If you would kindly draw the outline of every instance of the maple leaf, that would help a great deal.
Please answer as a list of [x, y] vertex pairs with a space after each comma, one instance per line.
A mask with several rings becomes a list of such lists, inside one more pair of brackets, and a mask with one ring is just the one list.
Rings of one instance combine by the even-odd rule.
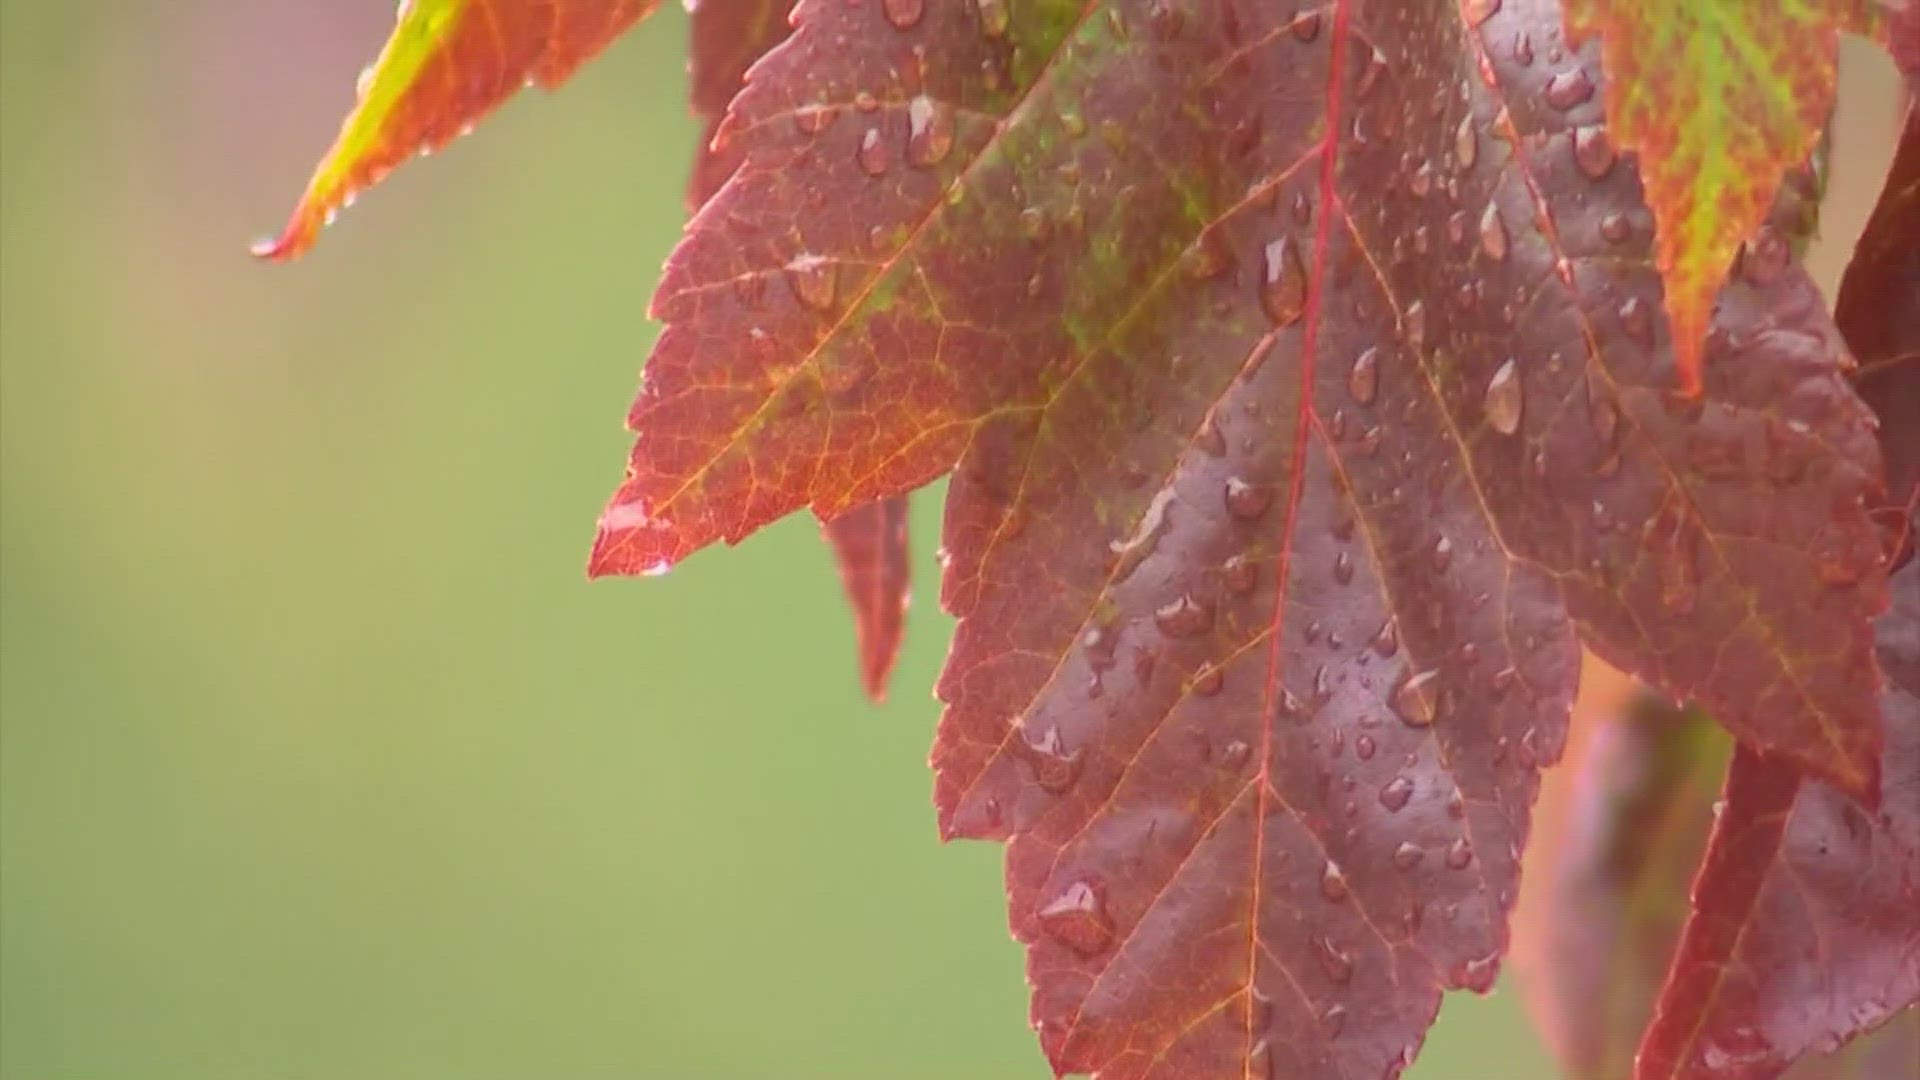
[[1699, 398], [1678, 385], [1637, 175], [1607, 141], [1592, 55], [1564, 47], [1552, 6], [1415, 2], [1281, 13], [1272, 4], [898, 2], [801, 5], [795, 34], [757, 64], [714, 141], [743, 161], [670, 260], [654, 309], [666, 324], [631, 416], [637, 445], [594, 547], [596, 574], [652, 571], [805, 506], [828, 518], [956, 470], [947, 512], [944, 602], [962, 621], [940, 690], [948, 705], [933, 756], [944, 832], [1005, 838], [1014, 932], [1028, 944], [1036, 1026], [1056, 1069], [1122, 1077], [1382, 1075], [1411, 1060], [1445, 986], [1486, 987], [1495, 975], [1538, 768], [1558, 755], [1582, 639], [1671, 694], [1700, 697], [1741, 738], [1864, 793], [1873, 790], [1880, 745], [1870, 618], [1884, 604], [1884, 555], [1866, 504], [1880, 494], [1871, 418], [1846, 385], [1837, 333], [1781, 238], [1762, 236], [1724, 293], [1707, 352], [1740, 359], [1708, 370]]
[[[1893, 577], [1893, 607], [1878, 623], [1880, 663], [1892, 682], [1885, 695], [1887, 788], [1877, 812], [1867, 812], [1839, 792], [1745, 748], [1736, 753], [1724, 796], [1725, 804], [1694, 887], [1693, 908], [1656, 1015], [1641, 1044], [1640, 1080], [1714, 1080], [1776, 1076], [1805, 1052], [1827, 1050], [1920, 1003], [1920, 559], [1911, 558], [1912, 524], [1902, 523], [1909, 563]], [[1863, 389], [1880, 413], [1894, 504], [1910, 510], [1920, 487], [1920, 439], [1911, 425], [1920, 414], [1920, 322], [1883, 315], [1920, 306], [1920, 302], [1920, 112], [1910, 111], [1888, 184], [1843, 283], [1838, 317], [1861, 361]]]
[[[1525, 987], [1567, 1080], [1630, 1080], [1636, 1051], [1687, 917], [1686, 891], [1707, 841], [1732, 745], [1706, 716], [1646, 697], [1616, 714], [1584, 717], [1594, 727], [1547, 785], [1564, 787], [1567, 804], [1556, 831], [1543, 824], [1532, 843], [1528, 874], [1532, 923], [1524, 943], [1516, 936], [1516, 959], [1526, 954]], [[1791, 1080], [1878, 1080], [1900, 1074], [1920, 1053], [1920, 1011], [1909, 1011], [1902, 1019], [1849, 1046], [1843, 1054], [1805, 1057], [1787, 1074]]]
[[691, 110], [702, 123], [703, 135], [689, 179], [687, 206], [695, 211], [714, 194], [739, 165], [739, 153], [715, 153], [714, 136], [727, 107], [739, 91], [747, 70], [788, 35], [791, 0], [701, 0], [689, 6], [690, 42], [688, 68]]
[[356, 196], [413, 155], [440, 149], [525, 85], [555, 86], [653, 8], [658, 0], [404, 0], [399, 4], [395, 30], [376, 62], [362, 74], [355, 105], [280, 236], [255, 245], [255, 255], [278, 262], [294, 259], [313, 246], [323, 226]]
[[[1656, 225], [1656, 248], [1682, 381], [1691, 389], [1699, 388], [1701, 351], [1716, 296], [1741, 245], [1755, 235], [1772, 205], [1783, 174], [1808, 158], [1825, 127], [1837, 88], [1839, 34], [1843, 29], [1880, 36], [1915, 15], [1899, 0], [1564, 0], [1567, 25], [1574, 41], [1600, 37], [1608, 75], [1607, 112], [1616, 144], [1636, 154]], [[1500, 0], [1465, 0], [1467, 7], [1497, 8]], [[1579, 88], [1563, 84], [1546, 92], [1577, 93]], [[1888, 43], [1898, 50], [1913, 47], [1896, 39]]]
[[1549, 1043], [1570, 1080], [1626, 1080], [1687, 913], [1686, 890], [1703, 853], [1732, 743], [1709, 719], [1646, 696], [1620, 715], [1587, 718], [1595, 725], [1579, 751], [1570, 753], [1553, 781], [1569, 788], [1558, 828], [1535, 836], [1527, 872], [1536, 922], [1524, 944], [1526, 986]]
[[[874, 701], [882, 700], [901, 645], [910, 585], [907, 496], [898, 496], [854, 508], [822, 526], [823, 534], [835, 557], [846, 596], [854, 613], [859, 669], [863, 688]], [[704, 0], [690, 10], [690, 102], [705, 134], [695, 156], [686, 201], [695, 211], [712, 197], [740, 165], [739, 147], [715, 146], [715, 135], [727, 105], [733, 100], [751, 66], [788, 35], [791, 0]]]

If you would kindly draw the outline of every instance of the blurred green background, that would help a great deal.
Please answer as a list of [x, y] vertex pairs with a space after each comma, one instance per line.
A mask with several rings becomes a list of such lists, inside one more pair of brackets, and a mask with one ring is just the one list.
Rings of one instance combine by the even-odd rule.
[[[245, 243], [279, 225], [392, 18], [393, 0], [127, 0], [87, 6], [0, 0], [0, 464], [0, 1073], [10, 1080], [897, 1077], [1032, 1080], [1048, 1075], [1027, 1029], [1019, 952], [1006, 935], [996, 847], [936, 843], [924, 759], [937, 710], [928, 695], [951, 629], [932, 604], [937, 498], [917, 504], [919, 602], [892, 704], [875, 710], [858, 696], [847, 615], [811, 522], [792, 519], [733, 552], [702, 555], [660, 580], [587, 583], [586, 542], [629, 443], [620, 423], [654, 332], [643, 313], [659, 265], [676, 238], [694, 129], [682, 108], [683, 13], [672, 4], [556, 99], [530, 95], [439, 159], [403, 170], [290, 271], [251, 264]], [[1413, 1078], [1543, 1077], [1549, 1071], [1510, 991], [1451, 999]]]

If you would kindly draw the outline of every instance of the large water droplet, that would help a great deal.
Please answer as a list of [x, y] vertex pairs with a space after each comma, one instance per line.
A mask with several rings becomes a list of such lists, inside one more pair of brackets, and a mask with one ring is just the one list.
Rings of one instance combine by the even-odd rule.
[[1577, 127], [1572, 133], [1574, 158], [1577, 166], [1583, 174], [1592, 179], [1601, 179], [1611, 171], [1616, 159], [1615, 151], [1603, 125], [1594, 124]]
[[1398, 652], [1400, 643], [1397, 620], [1390, 617], [1383, 624], [1370, 641], [1370, 645], [1375, 653], [1383, 658], [1391, 657]]
[[1249, 481], [1239, 477], [1232, 477], [1226, 481], [1224, 489], [1225, 504], [1230, 513], [1241, 520], [1252, 521], [1262, 517], [1270, 505], [1273, 497], [1273, 491], [1269, 485]]
[[1416, 350], [1423, 348], [1426, 341], [1427, 329], [1427, 315], [1423, 300], [1413, 300], [1404, 313], [1402, 330], [1408, 344]]
[[1505, 261], [1509, 251], [1509, 234], [1504, 220], [1499, 211], [1497, 204], [1490, 202], [1485, 209], [1480, 219], [1479, 226], [1480, 245], [1484, 253], [1495, 262]]
[[1313, 939], [1313, 950], [1324, 972], [1331, 981], [1338, 985], [1347, 985], [1352, 979], [1354, 965], [1352, 955], [1325, 936], [1318, 936]]
[[1451, 971], [1451, 980], [1454, 985], [1478, 993], [1485, 993], [1491, 989], [1498, 972], [1499, 956], [1495, 953], [1482, 957], [1463, 961]]
[[870, 176], [878, 177], [886, 173], [891, 164], [891, 152], [880, 130], [876, 127], [867, 129], [863, 136], [857, 155], [858, 161], [863, 171]]
[[1080, 956], [1089, 957], [1105, 952], [1112, 944], [1114, 928], [1106, 909], [1102, 889], [1093, 882], [1075, 881], [1054, 899], [1041, 908], [1037, 914], [1042, 929], [1050, 936]]
[[1510, 357], [1495, 372], [1484, 391], [1483, 406], [1489, 426], [1502, 435], [1511, 435], [1517, 433], [1521, 421], [1524, 399], [1522, 384], [1516, 361]]
[[1408, 668], [1396, 682], [1389, 695], [1389, 705], [1398, 717], [1409, 726], [1423, 728], [1430, 726], [1436, 718], [1439, 690], [1437, 670], [1414, 671]]
[[1457, 170], [1463, 173], [1471, 171], [1477, 161], [1479, 142], [1474, 116], [1470, 112], [1462, 117], [1455, 130], [1454, 137], [1454, 163]]
[[1397, 845], [1390, 858], [1395, 868], [1404, 871], [1411, 871], [1417, 868], [1424, 859], [1425, 850], [1410, 841], [1404, 841]]
[[794, 295], [805, 305], [816, 310], [824, 310], [832, 307], [837, 291], [837, 265], [824, 257], [809, 253], [802, 253], [787, 263], [784, 269], [785, 278]]
[[1307, 283], [1305, 272], [1296, 246], [1290, 236], [1284, 236], [1266, 245], [1259, 294], [1261, 307], [1275, 327], [1285, 327], [1301, 317], [1306, 303]]
[[1379, 351], [1377, 347], [1367, 347], [1355, 360], [1348, 375], [1348, 389], [1354, 400], [1363, 405], [1370, 405], [1377, 395], [1379, 375]]
[[1183, 594], [1155, 610], [1154, 619], [1156, 626], [1170, 638], [1188, 638], [1204, 633], [1213, 626], [1213, 615], [1211, 609], [1187, 594]]
[[1333, 565], [1333, 575], [1336, 582], [1342, 585], [1350, 584], [1353, 579], [1355, 571], [1353, 559], [1349, 553], [1345, 551], [1337, 552]]
[[1050, 726], [1036, 735], [1027, 731], [1017, 745], [1023, 749], [1023, 755], [1041, 788], [1051, 794], [1060, 794], [1069, 789], [1077, 779], [1082, 769], [1083, 755], [1079, 749], [1068, 749], [1058, 727]]
[[951, 105], [933, 100], [925, 95], [918, 95], [910, 101], [908, 107], [909, 131], [908, 158], [913, 165], [924, 168], [933, 166], [944, 160], [951, 151], [955, 137], [955, 123], [954, 110]]
[[1471, 846], [1465, 838], [1459, 838], [1450, 843], [1445, 854], [1445, 864], [1449, 869], [1458, 870], [1463, 870], [1470, 865], [1473, 859], [1473, 854]]
[[1321, 880], [1321, 891], [1324, 898], [1330, 902], [1337, 903], [1346, 901], [1351, 895], [1351, 888], [1341, 868], [1329, 859], [1324, 865]]
[[1576, 67], [1556, 74], [1549, 79], [1545, 87], [1544, 96], [1550, 107], [1563, 111], [1572, 109], [1590, 100], [1594, 91], [1594, 85], [1583, 68]]
[[1378, 795], [1379, 803], [1390, 812], [1398, 812], [1408, 805], [1414, 790], [1413, 782], [1402, 775], [1393, 779], [1383, 786]]
[[924, 0], [883, 0], [883, 9], [888, 20], [894, 27], [904, 30], [917, 25], [924, 15], [925, 4]]

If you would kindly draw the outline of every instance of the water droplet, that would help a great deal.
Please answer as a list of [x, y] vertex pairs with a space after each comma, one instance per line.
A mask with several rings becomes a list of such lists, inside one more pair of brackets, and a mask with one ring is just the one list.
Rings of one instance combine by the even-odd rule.
[[1226, 481], [1224, 489], [1225, 504], [1230, 514], [1242, 520], [1251, 521], [1259, 519], [1272, 503], [1273, 491], [1269, 485], [1251, 482], [1239, 477], [1232, 477]]
[[1329, 859], [1326, 866], [1321, 868], [1321, 896], [1327, 897], [1327, 903], [1338, 903], [1354, 895], [1354, 890], [1346, 882], [1346, 874], [1340, 871], [1340, 865]]
[[1445, 854], [1445, 864], [1449, 869], [1462, 870], [1469, 866], [1473, 859], [1472, 848], [1466, 839], [1460, 838], [1450, 843]]
[[1424, 849], [1409, 841], [1403, 841], [1396, 847], [1391, 856], [1392, 864], [1401, 871], [1410, 871], [1417, 868], [1423, 860], [1425, 853]]
[[920, 94], [910, 101], [908, 107], [909, 131], [908, 158], [913, 165], [924, 168], [933, 166], [944, 160], [951, 151], [955, 137], [955, 123], [953, 107]]
[[1436, 573], [1444, 573], [1450, 566], [1454, 551], [1454, 547], [1449, 537], [1443, 535], [1438, 537], [1429, 552], [1431, 565]]
[[1377, 395], [1379, 374], [1378, 370], [1379, 352], [1378, 347], [1368, 347], [1356, 358], [1349, 372], [1348, 389], [1355, 401], [1362, 405], [1370, 405]]
[[1315, 955], [1329, 980], [1338, 985], [1345, 985], [1351, 982], [1354, 964], [1351, 954], [1337, 945], [1327, 937], [1317, 936], [1313, 941]]
[[1495, 372], [1484, 391], [1483, 406], [1489, 426], [1502, 435], [1514, 435], [1519, 429], [1523, 407], [1523, 390], [1516, 361], [1510, 357]]
[[1462, 117], [1454, 132], [1454, 162], [1457, 170], [1464, 173], [1472, 170], [1477, 161], [1478, 151], [1478, 137], [1474, 116], [1470, 112]]
[[889, 22], [898, 29], [907, 30], [919, 23], [924, 13], [924, 0], [883, 0], [883, 9]]
[[1484, 253], [1496, 263], [1506, 260], [1510, 247], [1508, 230], [1496, 204], [1489, 202], [1480, 219], [1479, 226], [1480, 245]]
[[785, 278], [794, 295], [805, 305], [816, 310], [825, 310], [833, 305], [837, 290], [837, 265], [821, 256], [803, 252], [787, 263], [784, 269]]
[[1321, 26], [1321, 13], [1317, 10], [1298, 13], [1289, 25], [1290, 32], [1300, 42], [1309, 43], [1317, 39]]
[[1376, 654], [1384, 658], [1390, 657], [1396, 654], [1399, 648], [1399, 636], [1396, 619], [1388, 618], [1379, 629], [1370, 641], [1370, 645]]
[[1075, 881], [1058, 896], [1039, 910], [1037, 916], [1043, 930], [1057, 941], [1080, 956], [1089, 957], [1105, 952], [1111, 945], [1114, 929], [1106, 910], [1102, 889], [1093, 882]]
[[1045, 213], [1041, 208], [1031, 206], [1022, 209], [1018, 216], [1020, 231], [1026, 239], [1036, 241], [1042, 238], [1046, 232], [1047, 222]]
[[1389, 695], [1389, 705], [1398, 717], [1409, 726], [1423, 728], [1430, 726], [1436, 718], [1438, 695], [1441, 689], [1437, 684], [1438, 670], [1413, 671], [1409, 669], [1400, 676]]
[[1371, 760], [1377, 752], [1377, 743], [1371, 736], [1363, 734], [1355, 739], [1355, 754], [1362, 761]]
[[1462, 0], [1460, 13], [1470, 27], [1478, 28], [1501, 9], [1501, 0]]
[[1549, 79], [1545, 87], [1544, 96], [1549, 106], [1557, 110], [1566, 111], [1585, 103], [1593, 97], [1594, 85], [1583, 68], [1576, 67], [1556, 74]]
[[1156, 626], [1170, 638], [1188, 638], [1204, 633], [1213, 626], [1213, 615], [1210, 608], [1186, 594], [1182, 595], [1155, 610], [1154, 619]]
[[1205, 418], [1194, 436], [1193, 445], [1209, 457], [1218, 458], [1223, 456], [1228, 450], [1226, 439], [1215, 415], [1210, 412]]
[[1616, 159], [1615, 151], [1603, 125], [1595, 124], [1576, 127], [1572, 134], [1574, 159], [1581, 172], [1590, 179], [1603, 179], [1612, 169]]
[[1078, 749], [1068, 749], [1057, 727], [1051, 726], [1036, 736], [1029, 732], [1017, 745], [1023, 749], [1023, 755], [1041, 788], [1051, 794], [1061, 794], [1070, 788], [1080, 775], [1084, 754]]
[[1402, 329], [1406, 340], [1411, 347], [1418, 351], [1425, 345], [1427, 331], [1426, 312], [1423, 300], [1414, 300], [1404, 312]]
[[1485, 993], [1491, 989], [1498, 972], [1499, 956], [1495, 953], [1479, 958], [1466, 960], [1454, 968], [1451, 973], [1451, 980], [1454, 985], [1478, 993]]
[[879, 129], [876, 127], [867, 129], [863, 136], [857, 155], [860, 166], [870, 176], [877, 177], [883, 175], [888, 169], [891, 163], [891, 153]]
[[1379, 803], [1390, 812], [1397, 812], [1406, 807], [1414, 791], [1414, 785], [1408, 778], [1401, 776], [1393, 779], [1383, 786], [1378, 795]]
[[1534, 48], [1530, 33], [1525, 30], [1521, 30], [1515, 34], [1511, 47], [1511, 55], [1516, 64], [1522, 67], [1530, 66], [1534, 62], [1535, 56]]
[[[1193, 677], [1191, 688], [1193, 694], [1202, 697], [1210, 697], [1219, 693], [1223, 686], [1224, 678], [1224, 671], [1219, 665], [1206, 664], [1196, 671]], [[1227, 745], [1230, 752], [1237, 745], [1244, 756], [1246, 744], [1236, 741]]]
[[1353, 560], [1350, 554], [1345, 551], [1337, 552], [1333, 565], [1333, 576], [1336, 582], [1342, 585], [1350, 584], [1353, 579], [1355, 570]]
[[1325, 1009], [1321, 1015], [1321, 1021], [1327, 1040], [1337, 1039], [1343, 1030], [1348, 1016], [1348, 1011], [1344, 1006], [1336, 1004]]
[[1307, 279], [1297, 248], [1290, 236], [1284, 236], [1267, 244], [1264, 251], [1264, 264], [1259, 292], [1260, 304], [1275, 327], [1285, 327], [1300, 318], [1306, 303]]

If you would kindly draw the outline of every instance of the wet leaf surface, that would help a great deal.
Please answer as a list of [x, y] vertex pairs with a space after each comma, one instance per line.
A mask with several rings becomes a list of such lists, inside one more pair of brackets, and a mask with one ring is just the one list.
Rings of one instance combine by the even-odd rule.
[[1871, 418], [1846, 385], [1837, 333], [1783, 241], [1747, 263], [1717, 313], [1702, 398], [1681, 392], [1636, 171], [1608, 142], [1594, 54], [1567, 47], [1552, 4], [1424, 2], [1282, 13], [1269, 4], [925, 3], [803, 6], [794, 36], [760, 63], [715, 140], [744, 161], [675, 252], [654, 308], [667, 325], [635, 408], [632, 471], [601, 522], [596, 573], [653, 572], [804, 506], [830, 517], [952, 471], [943, 602], [962, 620], [940, 691], [948, 706], [934, 754], [944, 832], [1007, 839], [1011, 921], [1028, 948], [1036, 1026], [1056, 1068], [1119, 1077], [1384, 1075], [1411, 1061], [1445, 987], [1486, 988], [1497, 971], [1537, 770], [1558, 755], [1578, 662], [1577, 637], [1673, 694], [1700, 697], [1739, 736], [1863, 792], [1873, 787], [1880, 740], [1869, 620], [1885, 602]]
[[[897, 496], [856, 508], [823, 525], [823, 535], [832, 551], [855, 622], [857, 656], [862, 687], [875, 702], [884, 699], [903, 636], [910, 586], [906, 496]], [[698, 211], [740, 166], [739, 146], [715, 150], [714, 135], [752, 65], [788, 35], [791, 0], [704, 0], [688, 9], [691, 32], [689, 72], [693, 113], [702, 122], [704, 135], [696, 152], [687, 197], [690, 210]]]
[[1842, 286], [1838, 315], [1860, 359], [1863, 393], [1880, 414], [1896, 513], [1887, 523], [1891, 542], [1905, 544], [1907, 564], [1893, 576], [1891, 610], [1878, 621], [1878, 659], [1887, 676], [1885, 790], [1878, 808], [1866, 809], [1824, 784], [1799, 777], [1791, 767], [1744, 747], [1735, 754], [1721, 813], [1693, 892], [1693, 908], [1655, 1020], [1642, 1045], [1638, 1076], [1643, 1080], [1773, 1077], [1803, 1054], [1823, 1052], [1920, 1003], [1920, 561], [1912, 558], [1911, 520], [1920, 464], [1920, 320], [1882, 317], [1889, 311], [1914, 311], [1920, 299], [1920, 116], [1911, 111], [1886, 193], [1871, 219]]
[[279, 262], [299, 257], [317, 241], [321, 229], [360, 193], [410, 157], [440, 149], [525, 85], [556, 86], [654, 7], [656, 0], [409, 0], [399, 6], [396, 29], [378, 59], [362, 74], [356, 103], [280, 237], [255, 246], [256, 255]]
[[[1911, 665], [1900, 630], [1919, 624], [1909, 566], [1887, 618], [1887, 499], [1873, 415], [1847, 382], [1851, 360], [1792, 249], [1802, 218], [1759, 225], [1780, 170], [1759, 167], [1708, 223], [1667, 185], [1712, 182], [1740, 162], [1799, 163], [1776, 136], [1806, 110], [1762, 111], [1760, 149], [1735, 142], [1725, 160], [1654, 155], [1643, 68], [1665, 54], [1589, 0], [1572, 17], [1603, 36], [1626, 87], [1609, 91], [1597, 43], [1569, 43], [1553, 0], [1346, 0], [1299, 8], [1256, 0], [876, 0], [800, 3], [789, 36], [779, 0], [705, 0], [694, 9], [694, 107], [710, 128], [688, 196], [698, 209], [653, 301], [664, 328], [630, 417], [637, 443], [593, 548], [593, 573], [653, 573], [804, 507], [826, 520], [859, 621], [865, 685], [883, 690], [905, 608], [905, 493], [951, 471], [941, 600], [961, 621], [939, 692], [946, 706], [933, 756], [942, 833], [1006, 841], [1010, 922], [1027, 949], [1035, 1028], [1056, 1070], [1122, 1078], [1394, 1076], [1413, 1060], [1446, 988], [1488, 989], [1498, 973], [1539, 771], [1559, 758], [1583, 644], [1672, 697], [1697, 699], [1743, 744], [1644, 1068], [1764, 1069], [1878, 1021], [1904, 992], [1896, 901], [1910, 900]], [[287, 234], [263, 254], [297, 254], [332, 210], [410, 153], [439, 145], [527, 80], [554, 83], [642, 13], [639, 0], [425, 0], [412, 6]], [[1798, 953], [1728, 929], [1779, 914], [1780, 868], [1811, 857], [1844, 866], [1869, 887], [1809, 894], [1846, 955], [1881, 948], [1857, 989], [1785, 1015], [1808, 991]], [[1691, 6], [1728, 40], [1790, 51], [1774, 77], [1824, 94], [1826, 24], [1815, 14], [1799, 38], [1742, 22], [1761, 7]], [[1884, 416], [1907, 408], [1911, 344], [1857, 339], [1864, 389]], [[1611, 938], [1642, 957], [1654, 923], [1615, 909]], [[1860, 321], [1884, 332], [1890, 296], [1852, 285]], [[1896, 484], [1912, 475], [1912, 445], [1888, 439]], [[1629, 881], [1672, 872], [1664, 855], [1624, 868]], [[1738, 80], [1702, 83], [1725, 108], [1742, 100]], [[1890, 672], [1891, 741], [1882, 733], [1880, 665]], [[1863, 250], [1910, 271], [1899, 240]], [[1723, 286], [1712, 249], [1743, 248]], [[1897, 57], [1913, 20], [1887, 22]]]

